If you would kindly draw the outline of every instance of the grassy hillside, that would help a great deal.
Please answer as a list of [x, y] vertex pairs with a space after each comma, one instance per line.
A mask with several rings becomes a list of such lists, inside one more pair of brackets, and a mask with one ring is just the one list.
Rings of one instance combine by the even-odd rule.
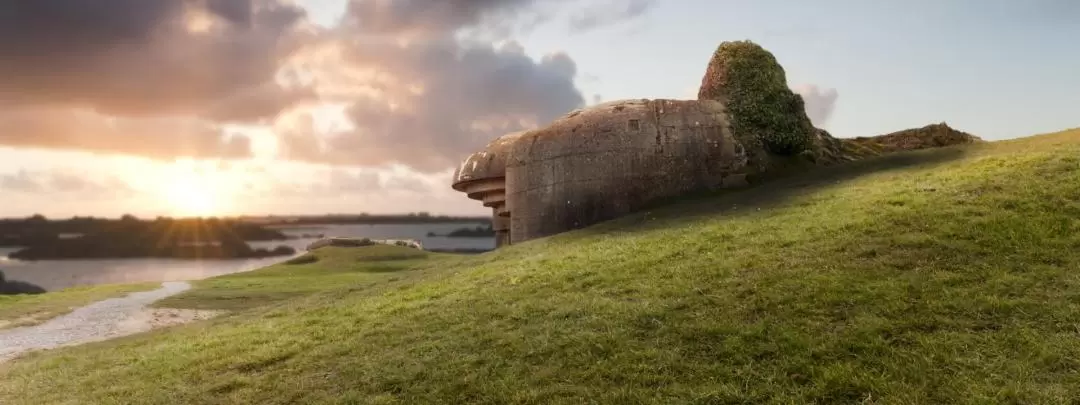
[[193, 290], [158, 302], [154, 306], [171, 308], [219, 310], [235, 310], [255, 308], [278, 303], [324, 291], [339, 288], [350, 290], [364, 289], [374, 283], [397, 280], [401, 278], [397, 273], [406, 270], [414, 270], [439, 258], [447, 259], [451, 256], [392, 246], [381, 245], [363, 249], [343, 249], [331, 248], [321, 249], [279, 265], [251, 272], [238, 273], [195, 282]]
[[7, 404], [212, 403], [535, 404], [628, 403], [1070, 403], [1080, 392], [1080, 130], [1019, 140], [903, 154], [807, 174], [742, 192], [685, 202], [580, 231], [533, 241], [479, 257], [433, 256], [401, 258], [405, 250], [325, 251], [315, 263], [288, 265], [209, 281], [167, 305], [238, 309], [232, 316], [168, 330], [29, 356], [0, 367], [0, 402]]

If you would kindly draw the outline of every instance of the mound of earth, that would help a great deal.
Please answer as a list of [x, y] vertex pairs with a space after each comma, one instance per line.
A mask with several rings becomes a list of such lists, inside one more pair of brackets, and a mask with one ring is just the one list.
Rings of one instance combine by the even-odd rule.
[[853, 148], [866, 148], [878, 154], [898, 152], [981, 142], [980, 138], [971, 134], [951, 128], [945, 123], [938, 123], [918, 128], [908, 129], [873, 137], [861, 137], [843, 140]]
[[945, 122], [917, 128], [908, 129], [874, 137], [836, 138], [823, 129], [816, 129], [815, 137], [811, 148], [802, 154], [817, 165], [827, 166], [892, 153], [983, 142], [981, 138], [971, 134], [951, 128]]

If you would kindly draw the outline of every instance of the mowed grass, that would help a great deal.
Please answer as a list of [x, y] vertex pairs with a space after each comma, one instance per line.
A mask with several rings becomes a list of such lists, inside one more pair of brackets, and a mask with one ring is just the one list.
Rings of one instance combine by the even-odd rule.
[[122, 284], [72, 287], [67, 289], [42, 294], [0, 295], [0, 329], [37, 325], [91, 303], [111, 298], [123, 297], [129, 293], [152, 290], [160, 287], [160, 283], [139, 283], [137, 284]]
[[[806, 174], [745, 191], [680, 203], [589, 228], [473, 257], [435, 256], [417, 260], [396, 272], [368, 273], [366, 267], [387, 269], [383, 259], [293, 270], [278, 266], [245, 283], [240, 275], [209, 281], [175, 303], [221, 302], [224, 293], [267, 297], [280, 290], [306, 292], [237, 311], [233, 316], [163, 331], [32, 355], [0, 366], [0, 402], [7, 404], [258, 403], [352, 404], [819, 403], [929, 404], [1074, 403], [1080, 390], [1080, 130], [1018, 140], [898, 155]], [[292, 274], [273, 281], [272, 273]]]

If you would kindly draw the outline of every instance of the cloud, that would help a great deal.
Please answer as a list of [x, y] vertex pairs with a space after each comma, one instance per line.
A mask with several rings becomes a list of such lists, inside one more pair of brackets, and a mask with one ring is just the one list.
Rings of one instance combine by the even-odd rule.
[[570, 17], [569, 24], [570, 32], [580, 33], [638, 18], [648, 12], [650, 8], [654, 6], [656, 0], [607, 0], [582, 8]]
[[516, 42], [496, 44], [456, 36], [461, 30], [492, 27], [485, 23], [494, 17], [509, 18], [526, 12], [529, 1], [450, 1], [434, 4], [424, 1], [355, 0], [350, 7], [345, 24], [333, 32], [333, 40], [325, 43], [319, 52], [310, 52], [306, 67], [315, 73], [313, 80], [323, 99], [345, 104], [344, 115], [352, 128], [326, 133], [316, 132], [312, 118], [285, 120], [278, 122], [283, 158], [344, 165], [375, 166], [398, 163], [429, 173], [453, 167], [460, 159], [502, 134], [536, 126], [585, 104], [584, 97], [574, 83], [578, 66], [567, 54], [554, 53], [535, 60]]
[[806, 112], [808, 116], [815, 125], [821, 127], [826, 125], [833, 112], [838, 96], [836, 89], [821, 89], [816, 86], [816, 85], [798, 85], [792, 90], [801, 95], [804, 100]]
[[231, 122], [251, 123], [268, 120], [295, 103], [315, 98], [314, 92], [302, 86], [279, 84], [277, 78], [281, 61], [312, 39], [303, 32], [304, 10], [280, 0], [36, 0], [28, 2], [0, 2], [0, 95], [0, 146], [80, 150], [169, 158], [179, 156], [212, 157], [243, 157], [249, 155], [246, 139], [223, 140], [220, 125]]
[[436, 2], [428, 0], [353, 0], [349, 5], [346, 15], [346, 20], [352, 29], [361, 28], [368, 34], [383, 35], [441, 35], [453, 32], [465, 27], [505, 29], [499, 21], [521, 22], [515, 19], [527, 17], [528, 11], [534, 11], [533, 6], [536, 0], [443, 0]]
[[[74, 215], [117, 216], [128, 212], [143, 217], [172, 214], [167, 191], [163, 186], [176, 179], [204, 184], [225, 211], [224, 215], [251, 213], [272, 213], [281, 214], [433, 211], [443, 213], [485, 214], [485, 210], [445, 185], [452, 171], [430, 174], [419, 173], [402, 166], [370, 168], [350, 168], [290, 162], [249, 160], [232, 162], [222, 168], [219, 161], [188, 161], [166, 164], [141, 160], [78, 156], [59, 166], [54, 162], [43, 162], [21, 170], [0, 171], [0, 216], [23, 216], [38, 212], [51, 217], [64, 217]], [[19, 159], [33, 156], [39, 152], [22, 152]], [[127, 169], [113, 172], [110, 167]]]
[[[246, 137], [224, 137], [222, 129], [230, 124], [269, 125], [278, 139], [279, 158], [319, 163], [355, 166], [405, 165], [424, 173], [435, 173], [455, 165], [461, 158], [498, 136], [539, 125], [587, 103], [577, 86], [578, 66], [568, 54], [555, 52], [535, 59], [518, 43], [476, 34], [528, 28], [553, 16], [556, 5], [576, 4], [577, 0], [351, 0], [339, 25], [324, 27], [310, 23], [304, 9], [287, 0], [37, 0], [30, 2], [0, 2], [0, 134], [1, 146], [78, 150], [152, 157], [245, 158], [252, 154]], [[597, 3], [570, 17], [573, 25], [586, 30], [643, 14], [652, 2], [631, 0], [620, 3]], [[327, 103], [342, 106], [340, 121], [348, 123], [328, 130], [319, 126], [321, 119], [303, 118], [315, 106]]]
[[14, 174], [10, 174], [0, 175], [0, 190], [10, 192], [39, 193], [43, 188], [42, 184], [36, 178], [26, 171], [22, 170]]
[[337, 193], [358, 193], [362, 194], [366, 193], [379, 192], [383, 188], [379, 174], [373, 171], [364, 171], [354, 172], [344, 169], [331, 169], [327, 177], [324, 182], [314, 183], [312, 191], [318, 192]]
[[70, 149], [107, 154], [122, 154], [142, 156], [162, 160], [186, 157], [199, 158], [219, 157], [242, 158], [251, 156], [250, 141], [245, 137], [225, 138], [220, 127], [212, 123], [192, 118], [115, 118], [84, 110], [44, 108], [40, 109], [19, 109], [0, 112], [0, 145], [31, 148], [66, 150]]
[[440, 194], [446, 188], [445, 181], [452, 173], [422, 174], [402, 166], [373, 168], [350, 168], [292, 163], [292, 171], [301, 173], [305, 175], [292, 178], [283, 178], [268, 174], [266, 170], [250, 169], [247, 170], [263, 181], [249, 183], [243, 191], [248, 197], [262, 199], [296, 198], [337, 200], [379, 196], [384, 197], [403, 197], [430, 196]]
[[7, 193], [18, 193], [69, 197], [73, 196], [83, 199], [103, 199], [129, 197], [137, 193], [129, 184], [115, 177], [107, 176], [100, 178], [90, 178], [80, 173], [70, 170], [55, 169], [44, 171], [33, 171], [21, 170], [13, 174], [0, 174], [0, 191]]
[[80, 0], [36, 0], [31, 2], [0, 2], [0, 89], [0, 105], [90, 108], [103, 114], [127, 116], [166, 115], [204, 115], [226, 120], [248, 120], [271, 116], [307, 94], [301, 89], [287, 89], [273, 84], [279, 61], [301, 44], [293, 31], [305, 16], [302, 9], [272, 0], [99, 0], [91, 2]]
[[[266, 177], [265, 181], [257, 181], [248, 188], [242, 191], [238, 197], [253, 202], [244, 207], [246, 212], [287, 214], [320, 213], [400, 212], [430, 211], [435, 213], [479, 215], [490, 214], [490, 209], [464, 198], [458, 193], [447, 187], [445, 182], [452, 172], [446, 172], [428, 175], [384, 168], [374, 169], [324, 168], [314, 171], [318, 174], [297, 178]], [[303, 164], [289, 164], [299, 167], [308, 166]]]

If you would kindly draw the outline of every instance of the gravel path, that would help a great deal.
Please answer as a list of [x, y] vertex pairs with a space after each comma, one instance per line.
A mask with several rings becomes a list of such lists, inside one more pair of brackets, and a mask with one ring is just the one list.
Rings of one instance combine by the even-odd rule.
[[152, 291], [132, 293], [126, 297], [109, 299], [88, 305], [39, 325], [5, 330], [0, 330], [0, 363], [9, 360], [27, 351], [73, 345], [103, 340], [148, 331], [156, 327], [186, 322], [191, 320], [207, 318], [214, 315], [208, 311], [192, 311], [168, 309], [154, 309], [146, 308], [149, 304], [172, 295], [178, 294], [191, 288], [188, 282], [164, 282], [161, 288]]

